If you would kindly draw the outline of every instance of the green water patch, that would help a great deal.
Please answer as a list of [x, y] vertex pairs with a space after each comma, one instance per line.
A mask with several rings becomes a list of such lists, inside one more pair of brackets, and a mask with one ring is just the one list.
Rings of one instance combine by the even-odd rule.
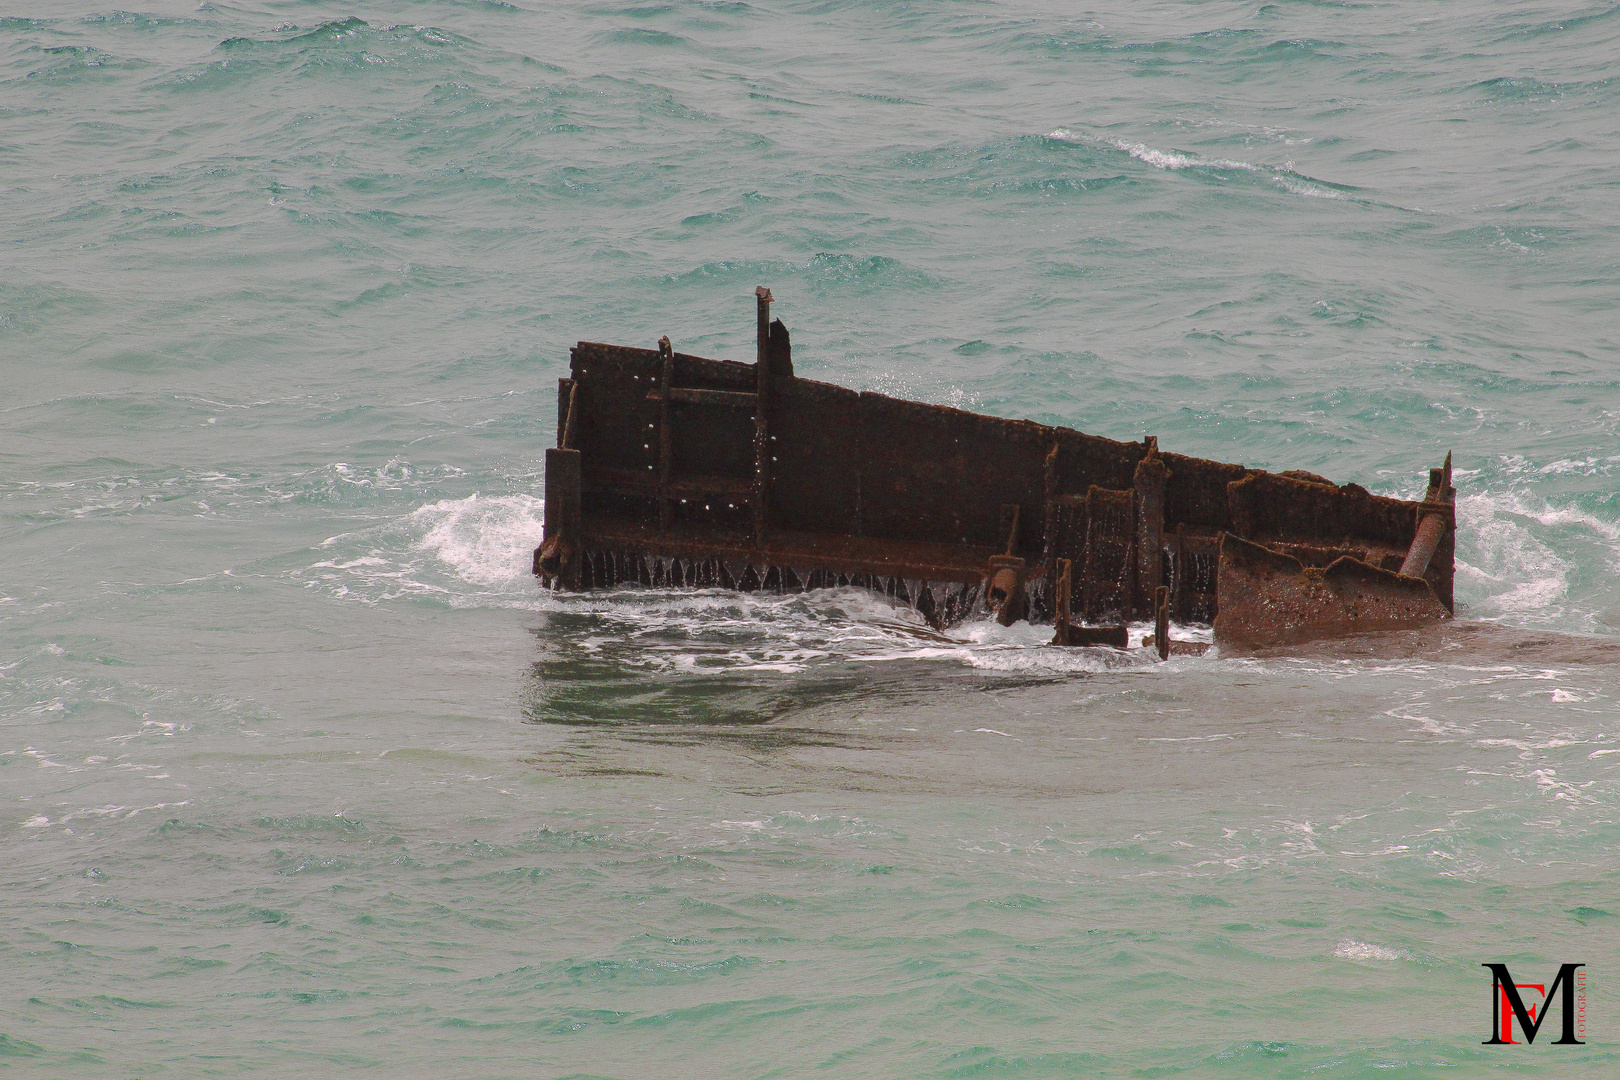
[[12, 1058], [33, 1057], [46, 1053], [45, 1048], [29, 1041], [5, 1034], [0, 1033], [0, 1056]]

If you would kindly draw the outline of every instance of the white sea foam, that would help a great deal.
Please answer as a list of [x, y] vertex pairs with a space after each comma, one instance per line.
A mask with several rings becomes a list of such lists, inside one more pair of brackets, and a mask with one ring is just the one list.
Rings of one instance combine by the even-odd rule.
[[1068, 128], [1059, 128], [1048, 133], [1046, 137], [1110, 148], [1123, 152], [1135, 159], [1159, 169], [1169, 171], [1200, 169], [1247, 173], [1266, 178], [1288, 193], [1311, 198], [1342, 200], [1344, 195], [1297, 173], [1292, 162], [1274, 165], [1224, 158], [1204, 158], [1191, 153], [1157, 148], [1143, 143], [1120, 139], [1096, 140], [1077, 135]]
[[1343, 940], [1334, 947], [1333, 955], [1339, 959], [1391, 961], [1405, 958], [1406, 954], [1401, 951], [1383, 946], [1354, 940]]
[[1570, 584], [1584, 558], [1599, 560], [1611, 571], [1620, 570], [1620, 525], [1576, 507], [1551, 505], [1546, 499], [1519, 487], [1505, 492], [1482, 491], [1458, 497], [1457, 593], [1474, 615], [1522, 624], [1543, 625], [1564, 622], [1579, 630], [1593, 630], [1594, 616], [1570, 602]]
[[1212, 168], [1253, 172], [1269, 171], [1265, 167], [1247, 162], [1225, 159], [1207, 159], [1175, 151], [1157, 149], [1142, 143], [1119, 139], [1102, 140], [1078, 134], [1070, 129], [1061, 127], [1045, 134], [1049, 138], [1123, 151], [1136, 159], [1160, 169], [1175, 170], [1194, 168]]
[[[602, 625], [566, 647], [621, 664], [678, 675], [705, 675], [721, 671], [790, 673], [825, 664], [927, 661], [1009, 674], [1063, 674], [1154, 667], [1157, 659], [1140, 646], [1149, 626], [1132, 626], [1129, 651], [1067, 649], [1050, 646], [1051, 628], [1020, 623], [1008, 628], [984, 619], [934, 634], [910, 606], [852, 587], [783, 596], [762, 593], [629, 587], [575, 596], [545, 593], [530, 574], [532, 551], [542, 538], [543, 500], [529, 495], [475, 496], [428, 503], [390, 524], [333, 538], [321, 546], [321, 557], [294, 574], [335, 597], [371, 604], [418, 597], [461, 607], [506, 607], [571, 613], [595, 618]], [[1458, 594], [1474, 615], [1536, 625], [1565, 620], [1573, 564], [1566, 554], [1572, 534], [1600, 547], [1612, 565], [1620, 566], [1620, 525], [1575, 508], [1555, 507], [1516, 491], [1465, 495], [1459, 506]], [[1208, 640], [1208, 630], [1177, 635]], [[1172, 664], [1210, 663], [1181, 657]]]
[[506, 585], [531, 582], [531, 553], [541, 541], [544, 503], [541, 499], [526, 495], [484, 497], [477, 494], [462, 500], [445, 500], [417, 509], [409, 520], [414, 526], [429, 526], [414, 548], [430, 554], [461, 579], [477, 585]]
[[1339, 200], [1345, 198], [1342, 194], [1320, 185], [1311, 183], [1296, 176], [1285, 173], [1273, 173], [1272, 180], [1278, 185], [1293, 194], [1311, 198], [1315, 198]]
[[[929, 628], [916, 610], [891, 598], [859, 588], [823, 589], [801, 594], [739, 593], [719, 589], [680, 590], [629, 588], [575, 595], [549, 595], [542, 602], [548, 610], [594, 616], [600, 627], [561, 647], [630, 667], [677, 675], [710, 675], [723, 671], [796, 671], [819, 665], [928, 661], [998, 672], [1052, 674], [1153, 666], [1157, 661], [1147, 650], [1069, 649], [1050, 646], [1051, 627], [1018, 623], [1006, 628], [990, 621], [970, 622], [942, 634]], [[1144, 628], [1135, 627], [1134, 636], [1139, 642]]]
[[1255, 172], [1270, 171], [1253, 163], [1224, 159], [1204, 159], [1173, 151], [1166, 151], [1153, 148], [1141, 143], [1116, 140], [1111, 145], [1136, 159], [1160, 169], [1175, 170], [1194, 168], [1209, 168]]
[[293, 572], [293, 576], [336, 597], [372, 604], [405, 598], [432, 598], [458, 607], [535, 605], [539, 595], [531, 575], [532, 553], [541, 540], [544, 503], [540, 498], [526, 495], [486, 496], [475, 494], [462, 499], [447, 499], [428, 504], [389, 524], [329, 538], [318, 549], [326, 556]]
[[824, 664], [934, 661], [992, 672], [1056, 674], [1153, 667], [1157, 659], [1140, 646], [1148, 625], [1131, 627], [1129, 651], [1050, 647], [1051, 628], [1021, 622], [1008, 627], [982, 619], [937, 634], [911, 606], [861, 588], [824, 589], [802, 594], [739, 593], [721, 589], [618, 588], [577, 595], [551, 594], [540, 589], [531, 574], [532, 551], [542, 538], [543, 500], [526, 495], [474, 496], [425, 504], [395, 522], [327, 539], [318, 550], [321, 556], [291, 575], [337, 599], [371, 604], [425, 598], [459, 607], [515, 607], [593, 617], [600, 626], [561, 647], [630, 667], [676, 675], [710, 675], [724, 671], [789, 673]]

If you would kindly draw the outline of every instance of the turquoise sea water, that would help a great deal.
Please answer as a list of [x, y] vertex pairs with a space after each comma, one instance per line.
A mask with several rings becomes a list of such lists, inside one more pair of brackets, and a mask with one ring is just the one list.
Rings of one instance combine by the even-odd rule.
[[[129, 3], [11, 0], [0, 6], [0, 868], [0, 1073], [31, 1077], [1610, 1077], [1620, 1074], [1620, 494], [1620, 180], [1620, 7], [1611, 4], [798, 2]], [[1275, 469], [1302, 468], [1410, 498], [1449, 449], [1458, 461], [1460, 624], [1441, 632], [1264, 657], [1115, 661], [1043, 648], [1039, 629], [962, 626], [947, 643], [908, 635], [905, 613], [858, 591], [776, 598], [697, 591], [546, 597], [530, 576], [558, 378], [578, 338], [751, 359], [753, 286], [772, 286], [802, 375]], [[1567, 961], [1588, 964], [1587, 1046], [1489, 1047], [1489, 960], [1541, 982]]]

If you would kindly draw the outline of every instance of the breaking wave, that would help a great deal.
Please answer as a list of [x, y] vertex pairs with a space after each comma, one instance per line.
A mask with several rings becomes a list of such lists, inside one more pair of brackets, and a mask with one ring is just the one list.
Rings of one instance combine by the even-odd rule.
[[1210, 175], [1235, 172], [1252, 175], [1293, 194], [1312, 198], [1343, 199], [1355, 189], [1346, 185], [1334, 184], [1297, 173], [1291, 162], [1278, 165], [1269, 165], [1224, 158], [1207, 158], [1179, 151], [1158, 149], [1143, 143], [1118, 139], [1103, 140], [1078, 135], [1065, 127], [1047, 133], [1047, 138], [1096, 147], [1107, 151], [1120, 152], [1157, 169], [1168, 171], [1192, 171]]
[[323, 557], [291, 574], [310, 587], [323, 589], [336, 597], [373, 604], [404, 599], [436, 600], [454, 607], [526, 607], [534, 605], [536, 587], [530, 573], [532, 550], [541, 540], [544, 500], [528, 495], [485, 496], [476, 494], [462, 499], [448, 499], [421, 506], [399, 521], [329, 538], [314, 550]]
[[[1620, 523], [1581, 507], [1575, 499], [1551, 499], [1517, 483], [1505, 489], [1458, 494], [1459, 529], [1456, 584], [1460, 616], [1578, 632], [1613, 632], [1615, 612], [1605, 607], [1613, 600], [1607, 595], [1613, 575], [1620, 570]], [[1535, 471], [1556, 470], [1579, 463], [1556, 462]]]

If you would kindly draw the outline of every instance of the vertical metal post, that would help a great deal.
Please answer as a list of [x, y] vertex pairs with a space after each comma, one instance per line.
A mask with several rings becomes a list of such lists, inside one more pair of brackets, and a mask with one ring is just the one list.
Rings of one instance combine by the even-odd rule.
[[1097, 484], [1088, 485], [1085, 502], [1085, 525], [1084, 542], [1081, 549], [1081, 604], [1082, 618], [1088, 621], [1095, 620], [1099, 614], [1098, 594], [1101, 589], [1098, 571], [1100, 563], [1097, 536], [1098, 513]]
[[657, 498], [659, 510], [659, 528], [661, 534], [666, 533], [671, 523], [672, 509], [670, 494], [670, 484], [672, 464], [672, 391], [674, 363], [672, 345], [668, 337], [664, 335], [658, 342], [661, 359], [660, 375], [659, 436], [659, 455], [657, 475]]
[[1156, 437], [1149, 436], [1143, 441], [1147, 452], [1135, 469], [1134, 486], [1136, 491], [1137, 527], [1136, 545], [1137, 555], [1137, 572], [1136, 593], [1144, 607], [1151, 603], [1162, 580], [1163, 525], [1165, 513], [1165, 486], [1169, 473], [1159, 455]]
[[1055, 563], [1058, 574], [1055, 589], [1055, 610], [1054, 617], [1055, 631], [1053, 645], [1070, 645], [1070, 628], [1072, 621], [1072, 562], [1068, 559], [1057, 559]]
[[1161, 661], [1168, 659], [1170, 648], [1169, 631], [1169, 589], [1165, 586], [1158, 586], [1155, 593], [1155, 631], [1157, 652]]
[[754, 418], [754, 475], [751, 493], [753, 516], [753, 539], [755, 546], [762, 546], [765, 538], [770, 456], [769, 451], [768, 409], [771, 385], [769, 355], [770, 351], [770, 308], [773, 298], [768, 288], [760, 286], [755, 289], [757, 312], [756, 394]]
[[1044, 460], [1043, 486], [1042, 561], [1051, 567], [1055, 556], [1056, 535], [1058, 516], [1057, 498], [1059, 482], [1057, 476], [1059, 444], [1055, 442]]
[[536, 569], [551, 576], [555, 584], [567, 590], [579, 588], [582, 476], [580, 451], [550, 447], [546, 452], [544, 518], [544, 542], [536, 555]]

